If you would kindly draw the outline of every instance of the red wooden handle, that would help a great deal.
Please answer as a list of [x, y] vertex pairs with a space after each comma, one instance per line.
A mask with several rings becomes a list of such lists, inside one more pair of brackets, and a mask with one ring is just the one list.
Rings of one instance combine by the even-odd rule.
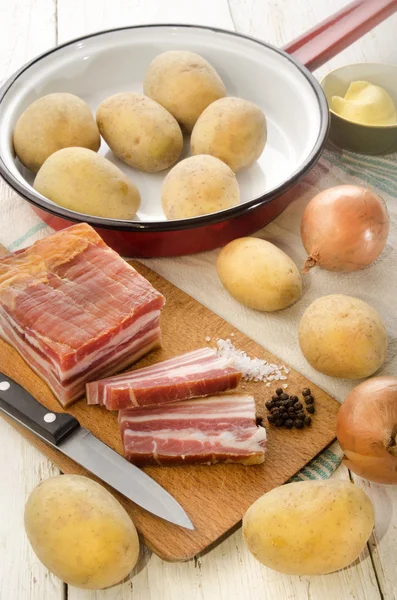
[[285, 51], [291, 54], [312, 71], [319, 67], [332, 58], [392, 14], [397, 11], [397, 0], [355, 0], [339, 11], [284, 47]]

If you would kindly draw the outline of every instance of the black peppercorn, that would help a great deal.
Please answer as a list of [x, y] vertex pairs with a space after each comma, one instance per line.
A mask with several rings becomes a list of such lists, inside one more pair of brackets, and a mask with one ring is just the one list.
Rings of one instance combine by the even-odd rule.
[[[278, 427], [284, 427], [288, 429], [296, 428], [301, 429], [312, 424], [312, 418], [306, 414], [303, 404], [305, 404], [306, 412], [312, 414], [316, 413], [314, 405], [315, 399], [312, 395], [309, 388], [303, 388], [302, 393], [303, 399], [300, 403], [298, 395], [288, 395], [280, 386], [276, 391], [271, 400], [266, 401], [265, 405], [270, 413], [267, 417], [268, 422]], [[258, 426], [263, 424], [263, 417], [258, 416], [256, 420]]]

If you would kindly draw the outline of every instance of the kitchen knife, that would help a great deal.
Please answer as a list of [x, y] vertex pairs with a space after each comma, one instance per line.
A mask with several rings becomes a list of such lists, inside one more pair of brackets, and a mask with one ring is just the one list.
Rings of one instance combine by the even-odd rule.
[[27, 391], [6, 375], [0, 372], [0, 410], [31, 431], [48, 444], [54, 447], [134, 502], [148, 511], [170, 522], [193, 531], [194, 526], [181, 506], [166, 490], [140, 469], [129, 462], [81, 426], [76, 418], [67, 413], [57, 413], [49, 411], [42, 405]]

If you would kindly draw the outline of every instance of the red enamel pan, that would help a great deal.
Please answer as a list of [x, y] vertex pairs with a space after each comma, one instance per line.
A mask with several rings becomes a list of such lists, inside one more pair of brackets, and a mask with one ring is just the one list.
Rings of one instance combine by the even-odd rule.
[[[324, 63], [397, 10], [397, 0], [357, 0], [281, 50], [261, 41], [239, 34], [214, 28], [183, 25], [153, 25], [129, 27], [92, 34], [57, 47], [32, 60], [11, 77], [0, 90], [0, 173], [13, 189], [29, 202], [45, 222], [55, 229], [61, 229], [75, 222], [85, 221], [92, 225], [110, 246], [125, 256], [146, 257], [174, 256], [210, 250], [261, 228], [282, 212], [294, 196], [294, 186], [313, 166], [319, 158], [326, 141], [329, 122], [328, 106], [320, 85], [310, 72]], [[103, 141], [100, 152], [124, 170], [136, 184], [141, 192], [142, 204], [135, 220], [127, 221], [89, 216], [60, 207], [35, 191], [32, 186], [34, 175], [25, 169], [15, 157], [12, 146], [12, 132], [16, 121], [27, 106], [39, 97], [52, 92], [70, 92], [85, 99], [94, 111], [100, 102], [108, 96], [120, 91], [142, 91], [142, 83], [149, 63], [157, 54], [172, 49], [186, 49], [199, 53], [216, 68], [231, 95], [245, 98], [258, 104], [266, 114], [268, 125], [268, 140], [264, 151], [258, 162], [238, 175], [241, 193], [241, 203], [233, 208], [189, 219], [166, 220], [161, 208], [160, 191], [165, 172], [154, 174], [140, 173], [117, 160]]]

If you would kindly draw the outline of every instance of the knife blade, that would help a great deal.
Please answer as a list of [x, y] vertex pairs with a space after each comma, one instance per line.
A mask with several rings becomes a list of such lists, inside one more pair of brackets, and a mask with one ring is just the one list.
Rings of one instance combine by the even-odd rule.
[[78, 420], [70, 414], [51, 412], [42, 405], [26, 390], [9, 377], [0, 372], [0, 410], [36, 435], [49, 445], [54, 447], [105, 482], [141, 507], [163, 519], [187, 529], [195, 529], [183, 508], [168, 492], [148, 475], [113, 450], [80, 425]]

